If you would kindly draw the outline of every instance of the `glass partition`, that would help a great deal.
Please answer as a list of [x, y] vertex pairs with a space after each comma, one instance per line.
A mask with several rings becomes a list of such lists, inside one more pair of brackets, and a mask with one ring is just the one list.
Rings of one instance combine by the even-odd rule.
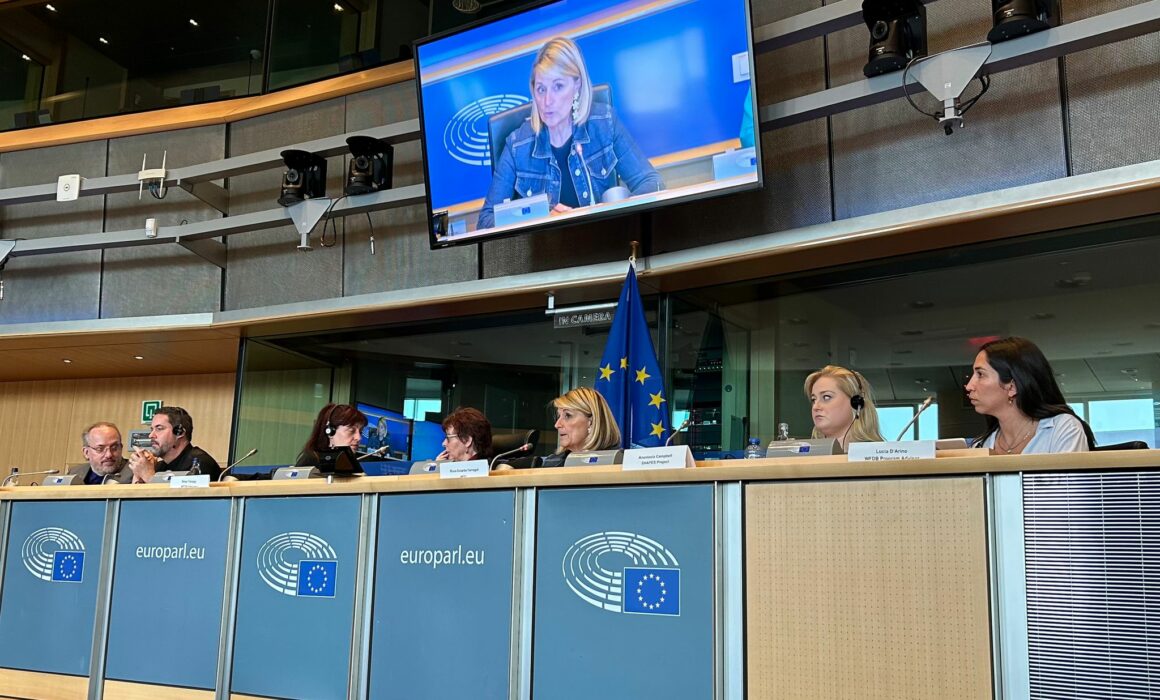
[[[809, 436], [813, 424], [802, 384], [809, 373], [829, 363], [857, 369], [870, 382], [885, 439], [924, 439], [978, 436], [984, 427], [962, 390], [978, 346], [990, 338], [1014, 335], [1029, 337], [1044, 350], [1069, 403], [1091, 424], [1100, 445], [1140, 440], [1155, 448], [1160, 407], [1160, 284], [1153, 271], [1160, 254], [1157, 220], [1151, 219], [836, 268], [647, 297], [644, 304], [668, 386], [673, 425], [690, 419], [686, 440], [699, 458], [739, 457], [748, 437], [769, 441], [784, 422], [794, 437]], [[540, 428], [540, 455], [555, 448], [551, 399], [576, 385], [592, 385], [608, 334], [610, 323], [561, 324], [538, 308], [527, 312], [279, 339], [267, 342], [334, 367], [351, 366], [348, 390], [352, 398], [435, 423], [456, 406], [471, 405], [486, 412], [498, 432]], [[928, 396], [934, 401], [911, 428], [905, 427]], [[308, 427], [304, 412], [299, 432]]]

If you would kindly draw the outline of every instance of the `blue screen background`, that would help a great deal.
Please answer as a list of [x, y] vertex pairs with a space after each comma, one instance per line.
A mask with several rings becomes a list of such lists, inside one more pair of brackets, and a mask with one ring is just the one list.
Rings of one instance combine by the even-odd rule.
[[[692, 0], [637, 19], [573, 37], [583, 52], [593, 84], [611, 84], [613, 107], [646, 156], [650, 158], [739, 137], [744, 101], [749, 98], [750, 81], [733, 82], [733, 55], [749, 51], [750, 33], [745, 0]], [[569, 34], [593, 15], [637, 4], [632, 2], [564, 0], [417, 47], [430, 204], [433, 211], [486, 196], [492, 170], [485, 153], [478, 164], [468, 164], [452, 156], [454, 141], [446, 133], [456, 114], [478, 100], [505, 94], [512, 100], [528, 101], [531, 63], [543, 40], [557, 34]], [[520, 37], [529, 38], [528, 50], [510, 59], [432, 82], [430, 77], [443, 61], [456, 60], [475, 51], [483, 55], [491, 48]], [[486, 144], [487, 118], [483, 114], [469, 126]]]

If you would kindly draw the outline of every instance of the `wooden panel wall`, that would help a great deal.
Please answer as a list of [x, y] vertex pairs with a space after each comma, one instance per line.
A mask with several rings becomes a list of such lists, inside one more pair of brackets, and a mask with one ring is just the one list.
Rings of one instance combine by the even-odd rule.
[[160, 398], [168, 406], [181, 406], [190, 412], [194, 420], [194, 443], [209, 452], [224, 466], [227, 460], [232, 419], [235, 378], [233, 373], [208, 374], [36, 381], [0, 383], [0, 475], [7, 476], [14, 466], [26, 471], [59, 468], [85, 461], [81, 451], [81, 430], [96, 421], [107, 420], [117, 424], [127, 439], [128, 430], [140, 427], [141, 401]]
[[982, 477], [834, 482], [751, 484], [745, 490], [747, 659], [749, 697], [812, 700], [855, 697], [861, 700], [926, 700], [930, 698], [989, 700], [992, 696], [985, 513]]

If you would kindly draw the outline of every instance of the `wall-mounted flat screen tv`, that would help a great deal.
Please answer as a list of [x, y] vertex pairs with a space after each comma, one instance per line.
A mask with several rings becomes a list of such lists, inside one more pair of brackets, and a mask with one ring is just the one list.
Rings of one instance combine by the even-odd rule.
[[368, 424], [363, 429], [358, 450], [364, 454], [380, 450], [384, 459], [410, 460], [412, 421], [400, 413], [361, 402], [356, 404], [356, 408], [368, 418]]
[[756, 109], [749, 0], [559, 0], [415, 43], [431, 245], [436, 248], [624, 213], [762, 186], [760, 141], [754, 117]]

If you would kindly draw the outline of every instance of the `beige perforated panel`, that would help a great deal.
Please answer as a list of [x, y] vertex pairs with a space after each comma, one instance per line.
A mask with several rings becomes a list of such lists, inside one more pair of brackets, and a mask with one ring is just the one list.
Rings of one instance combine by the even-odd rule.
[[753, 698], [895, 700], [991, 699], [990, 631], [983, 484], [981, 477], [804, 483], [749, 484], [745, 492], [747, 695]]

